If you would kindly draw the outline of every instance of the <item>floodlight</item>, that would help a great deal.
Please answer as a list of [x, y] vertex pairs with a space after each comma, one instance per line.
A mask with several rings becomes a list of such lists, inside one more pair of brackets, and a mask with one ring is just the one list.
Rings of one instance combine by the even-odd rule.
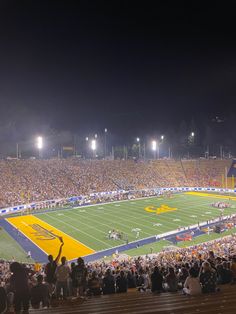
[[94, 152], [96, 149], [96, 140], [92, 140], [91, 143], [91, 148]]
[[104, 130], [104, 131], [106, 134], [108, 130], [107, 129], [106, 127]]
[[154, 139], [152, 142], [152, 150], [155, 151], [156, 151], [157, 147], [157, 143]]
[[194, 132], [191, 132], [191, 136], [194, 137], [195, 136]]
[[162, 141], [164, 139], [164, 135], [162, 135], [161, 138]]
[[43, 138], [40, 136], [38, 136], [36, 140], [36, 145], [39, 150], [41, 150], [43, 147]]
[[97, 139], [97, 134], [95, 134], [95, 139]]
[[136, 140], [138, 141], [136, 142], [140, 142], [140, 138], [138, 136]]
[[84, 139], [87, 141], [90, 139], [87, 137]]

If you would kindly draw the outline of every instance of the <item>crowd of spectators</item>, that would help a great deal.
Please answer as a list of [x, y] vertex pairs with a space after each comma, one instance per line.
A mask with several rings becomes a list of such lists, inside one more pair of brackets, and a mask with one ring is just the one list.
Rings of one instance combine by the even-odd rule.
[[155, 254], [131, 258], [117, 257], [110, 261], [98, 261], [85, 264], [83, 258], [78, 258], [77, 262], [68, 263], [63, 255], [63, 240], [62, 238], [58, 255], [55, 259], [49, 254], [47, 265], [29, 265], [0, 261], [1, 303], [4, 307], [4, 297], [9, 308], [14, 307], [16, 313], [28, 313], [30, 303], [33, 308], [55, 306], [59, 300], [82, 299], [92, 296], [104, 294], [125, 293], [131, 288], [136, 288], [140, 293], [151, 292], [155, 293], [174, 292], [190, 295], [196, 295], [217, 292], [221, 284], [232, 284], [236, 282], [236, 236], [232, 235], [220, 239], [187, 248], [183, 248], [176, 250], [165, 251]]
[[97, 192], [114, 191], [122, 189], [133, 189], [137, 190], [149, 188], [163, 187], [190, 186], [219, 186], [221, 183], [221, 175], [225, 172], [225, 167], [230, 165], [230, 160], [194, 160], [190, 161], [160, 160], [145, 161], [125, 160], [82, 160], [74, 158], [68, 159], [30, 160], [0, 160], [0, 170], [3, 179], [0, 184], [0, 208], [33, 202], [55, 199], [59, 199], [73, 196], [86, 195]]

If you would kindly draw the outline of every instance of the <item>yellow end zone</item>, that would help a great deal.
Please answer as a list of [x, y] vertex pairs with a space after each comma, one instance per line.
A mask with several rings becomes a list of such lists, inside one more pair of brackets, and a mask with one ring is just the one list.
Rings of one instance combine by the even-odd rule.
[[95, 252], [95, 251], [54, 227], [50, 225], [36, 217], [31, 215], [22, 216], [9, 218], [6, 220], [21, 232], [34, 243], [42, 250], [48, 255], [52, 254], [55, 258], [59, 250], [60, 242], [59, 237], [63, 237], [64, 244], [62, 252], [62, 256], [66, 256], [67, 259], [70, 260], [74, 259], [80, 256], [84, 256]]
[[185, 194], [187, 194], [206, 197], [216, 198], [225, 199], [236, 200], [236, 197], [232, 196], [220, 195], [216, 194], [212, 194], [200, 192], [185, 192]]

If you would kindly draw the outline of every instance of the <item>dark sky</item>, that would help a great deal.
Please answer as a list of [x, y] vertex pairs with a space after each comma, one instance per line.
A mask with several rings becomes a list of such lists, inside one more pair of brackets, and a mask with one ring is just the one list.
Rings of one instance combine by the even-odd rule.
[[235, 1], [141, 1], [88, 1], [45, 1], [39, 0], [23, 1], [0, 0], [0, 120], [8, 121], [12, 125], [32, 124], [37, 128], [42, 123], [58, 130], [70, 130], [83, 133], [102, 130], [106, 127], [118, 134], [130, 134], [150, 132], [156, 128], [165, 130], [166, 126], [179, 124], [184, 119], [189, 122], [193, 117], [196, 121], [203, 119], [212, 119], [215, 115], [225, 118], [235, 113], [236, 93], [236, 47], [235, 34], [236, 8]]

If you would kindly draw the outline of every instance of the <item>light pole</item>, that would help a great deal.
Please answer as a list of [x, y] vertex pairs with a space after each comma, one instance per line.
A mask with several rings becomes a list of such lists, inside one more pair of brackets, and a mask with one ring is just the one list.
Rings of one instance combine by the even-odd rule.
[[108, 131], [106, 127], [104, 130], [104, 159], [106, 159], [107, 151], [107, 146], [106, 148], [107, 144], [107, 137], [106, 139], [107, 135], [107, 131]]
[[154, 153], [154, 159], [156, 159], [157, 143], [156, 139], [155, 141], [154, 139], [152, 142], [152, 149]]
[[136, 140], [138, 144], [138, 156], [140, 160], [141, 151], [140, 142], [140, 138], [138, 137], [137, 136]]
[[96, 158], [96, 141], [94, 138], [91, 142], [91, 148], [93, 152], [93, 157]]
[[43, 141], [43, 140], [42, 136], [38, 136], [36, 139], [36, 146], [38, 150], [39, 154], [39, 158], [43, 157], [42, 156]]
[[87, 136], [85, 139], [86, 143], [85, 148], [85, 159], [88, 158], [89, 153], [88, 148], [88, 143], [89, 139]]

